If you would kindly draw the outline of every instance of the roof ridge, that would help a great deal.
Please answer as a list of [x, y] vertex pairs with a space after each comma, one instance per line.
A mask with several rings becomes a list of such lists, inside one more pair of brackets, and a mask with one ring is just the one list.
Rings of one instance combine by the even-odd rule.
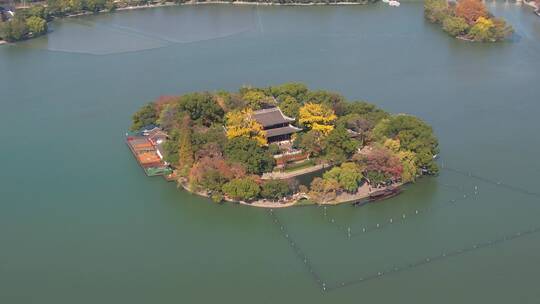
[[276, 106], [276, 107], [269, 108], [265, 109], [261, 109], [253, 111], [253, 114], [257, 114], [264, 113], [272, 112], [278, 110], [276, 111], [280, 111], [279, 107]]

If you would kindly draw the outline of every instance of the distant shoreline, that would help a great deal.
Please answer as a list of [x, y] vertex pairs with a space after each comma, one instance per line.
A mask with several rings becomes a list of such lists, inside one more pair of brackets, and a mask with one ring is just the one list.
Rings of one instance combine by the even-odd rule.
[[[102, 14], [105, 13], [113, 13], [119, 11], [127, 11], [143, 9], [178, 6], [201, 5], [227, 5], [250, 6], [332, 6], [355, 5], [365, 5], [369, 3], [369, 1], [355, 2], [345, 1], [329, 3], [315, 2], [309, 2], [305, 3], [301, 2], [284, 3], [264, 2], [233, 1], [207, 1], [203, 2], [191, 1], [190, 2], [180, 3], [169, 2], [144, 5], [121, 7], [110, 10], [102, 10], [97, 12], [85, 11], [61, 16], [53, 17], [52, 21], [59, 19]], [[0, 45], [9, 44], [9, 42], [0, 39]], [[36, 37], [31, 37], [23, 40], [32, 39]]]
[[[210, 1], [200, 2], [192, 1], [194, 2], [178, 3], [171, 3], [155, 4], [136, 6], [130, 6], [126, 7], [118, 8], [113, 11], [125, 11], [143, 9], [165, 7], [180, 6], [203, 5], [227, 5], [250, 6], [332, 6], [355, 5], [364, 5], [368, 4], [368, 1], [360, 2], [348, 2], [348, 1], [328, 3], [314, 2], [304, 3], [300, 2], [286, 3], [262, 2], [258, 2], [236, 1], [232, 2], [228, 1]], [[83, 15], [90, 15], [95, 13], [81, 13], [81, 14], [66, 16], [67, 17], [71, 17]], [[107, 12], [111, 12], [109, 11], [102, 11], [98, 13]]]

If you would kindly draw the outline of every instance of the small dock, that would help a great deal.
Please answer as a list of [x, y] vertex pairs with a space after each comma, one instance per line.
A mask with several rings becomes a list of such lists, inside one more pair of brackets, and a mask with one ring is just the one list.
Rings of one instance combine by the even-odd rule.
[[147, 176], [162, 176], [169, 177], [173, 172], [167, 163], [163, 159], [162, 153], [158, 149], [157, 145], [147, 136], [140, 135], [126, 136], [126, 143], [137, 161]]

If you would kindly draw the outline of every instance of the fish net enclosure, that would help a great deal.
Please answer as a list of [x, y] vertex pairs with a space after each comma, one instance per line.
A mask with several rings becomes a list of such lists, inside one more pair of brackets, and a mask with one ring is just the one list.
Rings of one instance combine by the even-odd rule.
[[[409, 187], [398, 197], [357, 208], [347, 205], [267, 211], [269, 218], [276, 230], [280, 234], [315, 285], [326, 292], [413, 270], [434, 266], [443, 270], [452, 268], [451, 259], [466, 255], [472, 260], [485, 257], [489, 251], [503, 248], [503, 243], [538, 235], [540, 228], [535, 218], [540, 207], [537, 203], [540, 194], [531, 189], [523, 189], [489, 177], [454, 168], [443, 167], [439, 178], [420, 180], [420, 186]], [[430, 203], [420, 200], [415, 202], [413, 197], [431, 196]], [[317, 226], [305, 221], [322, 223]], [[299, 216], [308, 212], [310, 216]], [[335, 260], [336, 251], [340, 258]]]

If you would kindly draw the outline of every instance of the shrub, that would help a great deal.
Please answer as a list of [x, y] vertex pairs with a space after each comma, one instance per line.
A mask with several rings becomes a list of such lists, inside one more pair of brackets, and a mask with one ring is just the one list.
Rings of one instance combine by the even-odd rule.
[[289, 185], [286, 181], [280, 180], [270, 180], [262, 184], [261, 191], [261, 197], [265, 198], [277, 200], [289, 195], [293, 192], [292, 191]]
[[450, 16], [443, 20], [443, 30], [444, 30], [454, 37], [460, 36], [464, 34], [466, 34], [470, 27], [469, 26], [465, 19], [461, 17]]
[[223, 185], [222, 191], [232, 198], [238, 200], [249, 201], [257, 198], [260, 192], [260, 187], [252, 178], [246, 177], [247, 178], [234, 179]]

